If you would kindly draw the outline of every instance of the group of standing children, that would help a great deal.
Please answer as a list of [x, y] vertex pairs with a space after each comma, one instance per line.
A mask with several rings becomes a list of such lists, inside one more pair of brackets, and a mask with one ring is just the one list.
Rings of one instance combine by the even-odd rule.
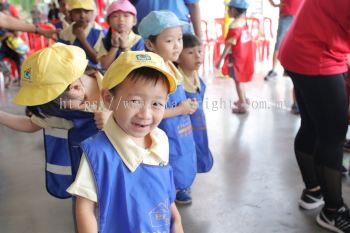
[[[87, 232], [92, 229], [96, 232], [166, 232], [183, 233], [181, 219], [174, 202], [187, 204], [192, 202], [190, 190], [197, 172], [207, 172], [212, 168], [213, 159], [209, 150], [205, 119], [202, 105], [205, 87], [197, 72], [202, 60], [200, 40], [193, 35], [184, 35], [185, 48], [183, 51], [183, 31], [188, 25], [179, 21], [175, 14], [169, 11], [153, 11], [140, 22], [139, 31], [143, 39], [130, 31], [135, 22], [136, 12], [127, 1], [118, 1], [109, 6], [108, 17], [110, 38], [104, 39], [91, 25], [93, 6], [90, 0], [70, 2], [70, 8], [73, 24], [61, 33], [61, 39], [74, 46], [57, 43], [51, 47], [40, 50], [28, 58], [22, 68], [21, 77], [22, 86], [15, 100], [17, 104], [29, 106], [33, 117], [21, 116], [0, 112], [0, 123], [19, 131], [34, 132], [43, 128], [45, 145], [47, 190], [55, 196], [61, 198], [76, 196], [76, 219], [79, 232]], [[97, 47], [104, 47], [107, 54], [103, 55], [109, 64], [100, 90], [97, 68]], [[143, 46], [143, 40], [147, 51], [127, 51], [134, 47]], [[113, 48], [114, 59], [106, 57]], [[110, 111], [100, 111], [105, 105]], [[174, 64], [175, 60], [179, 62], [179, 70]], [[127, 26], [120, 22], [128, 21]], [[89, 77], [93, 77], [93, 86]], [[129, 218], [131, 213], [136, 218]]]
[[[198, 111], [203, 111], [198, 109], [198, 105], [202, 105], [202, 99], [199, 103], [197, 98], [187, 98], [183, 85], [184, 77], [175, 66], [173, 62], [178, 61], [180, 54], [185, 53], [183, 50], [183, 30], [189, 25], [179, 21], [175, 14], [169, 11], [152, 11], [139, 23], [138, 31], [145, 40], [145, 46], [146, 50], [159, 54], [164, 60], [168, 68], [174, 76], [177, 82], [177, 91], [169, 96], [163, 118], [158, 127], [165, 131], [169, 139], [170, 151], [170, 163], [174, 171], [174, 179], [176, 190], [176, 202], [184, 204], [191, 203], [192, 199], [190, 189], [197, 172], [197, 157], [202, 156], [196, 152], [196, 144], [194, 140], [193, 131], [190, 115]], [[212, 163], [211, 154], [206, 147], [206, 155]], [[201, 127], [198, 132], [206, 134], [206, 127]], [[193, 65], [191, 72], [195, 72], [198, 67]], [[201, 60], [195, 59], [196, 63]]]

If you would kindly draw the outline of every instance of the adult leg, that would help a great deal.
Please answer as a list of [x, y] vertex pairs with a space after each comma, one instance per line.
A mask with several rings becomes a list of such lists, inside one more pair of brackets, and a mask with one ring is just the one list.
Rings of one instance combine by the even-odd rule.
[[319, 187], [319, 183], [317, 178], [315, 166], [314, 151], [315, 146], [316, 142], [316, 131], [312, 122], [312, 118], [308, 114], [306, 106], [304, 102], [303, 96], [297, 87], [295, 87], [295, 97], [299, 103], [300, 110], [301, 124], [299, 129], [296, 135], [294, 143], [294, 148], [297, 161], [305, 186], [307, 190], [315, 190]]
[[[297, 92], [297, 100], [301, 108], [301, 116], [307, 114], [315, 131], [315, 135], [314, 148], [312, 152], [316, 168], [317, 178], [320, 184], [325, 200], [325, 206], [329, 209], [337, 209], [343, 205], [341, 190], [341, 167], [343, 156], [342, 146], [345, 138], [347, 127], [347, 103], [345, 91], [344, 81], [341, 74], [329, 76], [305, 76], [293, 73], [290, 73]], [[296, 145], [296, 151], [311, 153], [304, 150], [306, 146], [299, 142]], [[301, 129], [305, 123], [305, 118], [302, 118]], [[304, 135], [297, 140], [307, 140]], [[300, 168], [305, 170], [311, 167], [306, 166]], [[308, 146], [308, 151], [312, 148]]]
[[276, 41], [273, 55], [272, 62], [272, 68], [264, 78], [264, 80], [268, 80], [270, 78], [276, 77], [277, 75], [276, 69], [278, 64], [278, 53], [281, 42], [285, 34], [288, 30], [291, 23], [292, 23], [293, 17], [294, 16], [280, 16], [278, 26]]

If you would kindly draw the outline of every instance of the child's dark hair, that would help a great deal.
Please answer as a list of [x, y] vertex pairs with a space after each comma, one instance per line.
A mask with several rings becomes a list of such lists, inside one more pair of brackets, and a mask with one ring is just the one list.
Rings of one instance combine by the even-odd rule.
[[236, 11], [237, 11], [239, 16], [245, 13], [246, 13], [247, 9], [242, 8], [230, 7], [229, 6], [230, 10], [232, 8], [236, 9]]
[[187, 33], [183, 34], [183, 49], [196, 47], [197, 46], [201, 46], [202, 44], [201, 40], [195, 35], [190, 33]]
[[[127, 79], [133, 81], [134, 83], [141, 80], [145, 82], [150, 82], [154, 83], [155, 86], [159, 80], [160, 81], [166, 83], [169, 91], [170, 85], [170, 84], [167, 78], [164, 74], [157, 70], [152, 68], [146, 67], [142, 67], [136, 69], [131, 72], [130, 73], [124, 81]], [[118, 89], [120, 86], [121, 85], [117, 85], [117, 86], [109, 90], [113, 94], [115, 94]]]
[[[146, 39], [149, 39], [152, 43], [156, 43], [156, 40], [158, 35], [151, 35]], [[145, 44], [145, 51], [148, 52], [153, 52], [149, 50]]]
[[62, 103], [62, 99], [66, 97], [63, 96], [66, 96], [66, 91], [70, 90], [69, 89], [69, 85], [66, 90], [59, 96], [55, 99], [47, 103], [41, 105], [31, 106], [27, 106], [27, 110], [36, 116], [40, 118], [44, 118], [48, 116], [56, 116], [63, 108]]

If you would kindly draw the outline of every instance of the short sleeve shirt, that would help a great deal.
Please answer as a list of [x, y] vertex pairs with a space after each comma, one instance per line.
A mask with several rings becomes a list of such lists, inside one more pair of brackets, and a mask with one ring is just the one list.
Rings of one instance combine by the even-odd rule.
[[279, 52], [279, 58], [284, 68], [290, 71], [306, 75], [331, 75], [343, 73], [347, 71], [347, 55], [350, 51], [350, 1], [338, 0], [304, 0], [296, 18], [295, 18], [283, 40]]

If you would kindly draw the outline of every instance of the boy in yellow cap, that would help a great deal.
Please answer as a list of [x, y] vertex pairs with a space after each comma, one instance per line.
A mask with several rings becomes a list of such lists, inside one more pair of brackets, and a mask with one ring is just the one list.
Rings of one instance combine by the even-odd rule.
[[97, 51], [99, 50], [103, 36], [103, 32], [99, 29], [93, 27], [94, 21], [94, 12], [96, 8], [94, 0], [68, 0], [68, 8], [72, 22], [70, 26], [61, 31], [59, 35], [60, 39], [59, 41], [66, 44], [75, 45], [82, 48], [86, 53], [89, 62], [88, 66], [96, 69], [100, 69], [101, 67], [98, 62], [97, 57]]
[[[68, 192], [77, 196], [76, 209], [78, 228], [79, 232], [98, 232], [102, 233], [113, 232], [133, 233], [138, 232], [164, 232], [183, 233], [180, 215], [174, 203], [175, 196], [172, 169], [169, 163], [169, 148], [168, 139], [165, 133], [157, 127], [163, 116], [168, 95], [176, 90], [176, 81], [169, 72], [162, 58], [156, 54], [150, 52], [136, 51], [128, 51], [121, 54], [112, 64], [107, 71], [102, 83], [104, 88], [103, 97], [104, 102], [113, 112], [106, 125], [102, 131], [81, 143], [81, 147], [84, 152], [75, 182], [69, 187]], [[98, 212], [94, 211], [98, 206]]]
[[94, 104], [94, 109], [99, 108], [100, 96], [100, 90], [93, 86], [97, 86], [96, 81], [93, 77], [85, 75], [84, 72], [88, 62], [84, 51], [78, 47], [57, 43], [52, 46], [38, 51], [30, 56], [24, 61], [21, 72], [21, 87], [14, 101], [17, 105], [28, 106], [29, 110], [33, 113], [33, 117], [21, 116], [0, 111], [0, 123], [15, 130], [25, 132], [35, 132], [44, 128], [44, 138], [46, 162], [46, 183], [48, 192], [56, 197], [63, 198], [71, 197], [65, 190], [73, 181], [80, 161], [81, 151], [77, 145], [85, 139], [98, 132], [98, 127], [102, 128], [103, 124], [110, 114], [109, 112], [95, 114], [95, 113], [85, 111]]

